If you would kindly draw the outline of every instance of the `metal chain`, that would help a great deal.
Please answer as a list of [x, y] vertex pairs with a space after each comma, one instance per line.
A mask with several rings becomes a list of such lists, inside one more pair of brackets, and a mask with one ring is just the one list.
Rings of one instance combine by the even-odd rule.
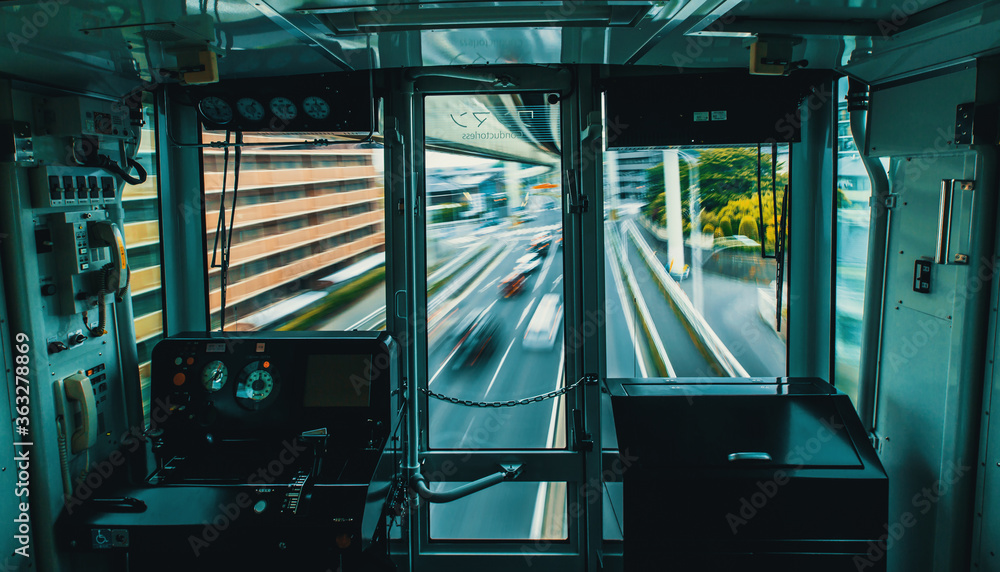
[[437, 399], [455, 404], [473, 407], [479, 407], [483, 408], [490, 407], [494, 408], [519, 406], [542, 401], [560, 396], [569, 392], [582, 385], [592, 384], [597, 382], [597, 377], [588, 375], [581, 378], [572, 384], [549, 392], [531, 397], [515, 400], [485, 402], [458, 398], [438, 393], [420, 386], [419, 390], [426, 395]]

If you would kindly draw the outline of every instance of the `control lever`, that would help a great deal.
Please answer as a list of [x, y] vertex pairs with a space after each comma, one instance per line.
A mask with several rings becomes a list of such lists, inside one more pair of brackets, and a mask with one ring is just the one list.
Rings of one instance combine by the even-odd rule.
[[329, 433], [326, 427], [317, 429], [306, 431], [299, 436], [299, 440], [312, 448], [313, 461], [310, 475], [315, 475], [320, 472], [323, 458], [327, 451], [327, 445]]
[[305, 492], [310, 479], [319, 474], [322, 467], [322, 460], [326, 453], [329, 433], [326, 427], [303, 432], [298, 439], [305, 445], [311, 447], [313, 459], [311, 468], [307, 471], [300, 471], [290, 485], [289, 489], [285, 496], [282, 512], [289, 512], [296, 515], [310, 495]]

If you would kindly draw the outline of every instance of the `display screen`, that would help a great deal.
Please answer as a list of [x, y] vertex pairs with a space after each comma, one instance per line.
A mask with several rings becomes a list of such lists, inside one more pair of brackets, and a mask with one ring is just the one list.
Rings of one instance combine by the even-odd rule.
[[304, 407], [365, 407], [369, 405], [371, 384], [373, 372], [372, 356], [368, 354], [312, 354], [307, 356], [305, 387], [303, 402]]

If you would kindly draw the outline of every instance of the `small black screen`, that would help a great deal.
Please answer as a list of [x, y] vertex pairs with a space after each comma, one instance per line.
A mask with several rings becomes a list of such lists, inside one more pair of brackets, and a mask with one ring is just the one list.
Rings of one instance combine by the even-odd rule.
[[304, 407], [365, 407], [369, 406], [372, 366], [371, 354], [336, 354], [328, 355], [312, 354], [307, 357], [305, 388], [303, 403]]

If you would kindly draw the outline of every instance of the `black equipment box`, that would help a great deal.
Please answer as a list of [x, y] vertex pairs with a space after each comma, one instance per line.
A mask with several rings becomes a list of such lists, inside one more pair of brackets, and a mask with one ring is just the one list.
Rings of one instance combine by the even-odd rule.
[[400, 460], [397, 435], [401, 417], [398, 345], [384, 332], [215, 332], [182, 334], [161, 340], [152, 351], [150, 417], [152, 427], [139, 437], [150, 442], [156, 466], [143, 482], [103, 487], [84, 501], [68, 505], [59, 522], [63, 543], [75, 552], [124, 558], [133, 569], [201, 571], [226, 569], [353, 570], [393, 569], [387, 555], [386, 509], [390, 497], [399, 494], [393, 483]]
[[831, 571], [886, 570], [884, 552], [873, 548], [885, 534], [888, 515], [888, 478], [847, 395], [821, 380], [812, 378], [690, 379], [608, 379], [620, 450], [638, 459], [624, 474], [624, 566], [626, 571], [663, 569], [680, 570], [724, 570], [747, 569]]

